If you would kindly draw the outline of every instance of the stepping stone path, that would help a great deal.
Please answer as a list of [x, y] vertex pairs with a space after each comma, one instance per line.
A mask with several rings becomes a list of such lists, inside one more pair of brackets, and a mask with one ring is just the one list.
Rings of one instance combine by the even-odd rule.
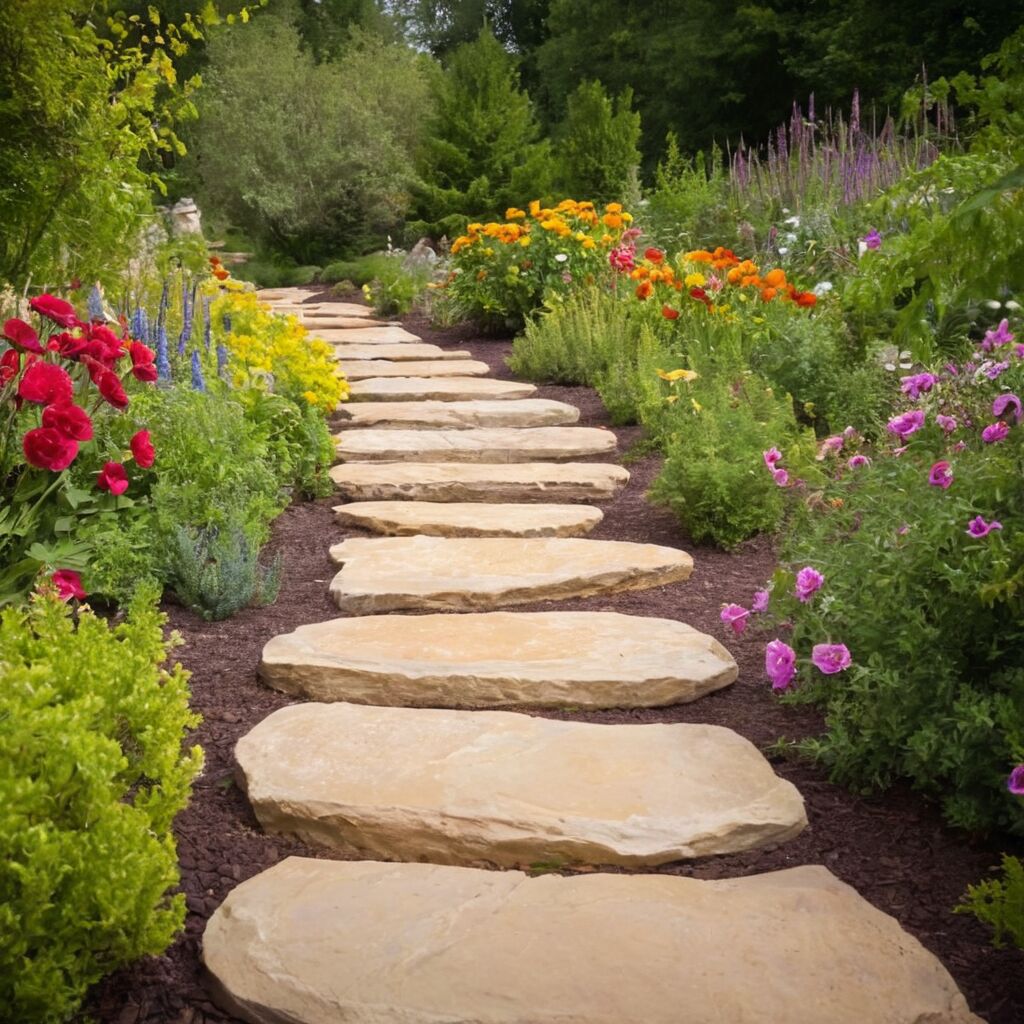
[[[502, 606], [656, 586], [689, 578], [693, 560], [677, 548], [576, 538], [600, 521], [601, 510], [563, 502], [611, 500], [630, 477], [620, 465], [554, 461], [614, 451], [614, 435], [577, 426], [573, 407], [535, 399], [533, 385], [483, 378], [488, 366], [426, 345], [401, 327], [384, 325], [358, 304], [310, 302], [310, 289], [276, 289], [260, 294], [335, 343], [354, 403], [340, 406], [339, 455], [348, 461], [330, 473], [346, 504], [335, 510], [340, 523], [398, 536], [350, 537], [329, 550], [342, 567], [329, 586], [339, 607], [355, 616], [303, 626], [266, 644], [259, 673], [266, 684], [314, 703], [284, 707], [242, 738], [235, 753], [251, 802], [265, 829], [294, 833], [344, 856], [406, 862], [289, 859], [238, 886], [208, 922], [202, 948], [221, 1003], [256, 1024], [441, 1024], [742, 1024], [979, 1024], [942, 965], [894, 921], [818, 865], [712, 882], [668, 875], [589, 874], [532, 878], [512, 870], [478, 870], [469, 864], [642, 867], [785, 842], [806, 825], [802, 799], [749, 742], [728, 729], [707, 725], [589, 724], [478, 708], [650, 708], [697, 699], [736, 680], [736, 663], [719, 642], [679, 622], [607, 612], [510, 612]], [[448, 614], [370, 614], [434, 609]]]
[[574, 424], [579, 418], [579, 410], [569, 404], [543, 399], [508, 400], [387, 402], [350, 402], [339, 406], [338, 415], [345, 427], [369, 427], [391, 429], [465, 429], [481, 427], [532, 427]]
[[547, 459], [559, 461], [614, 452], [617, 445], [615, 434], [608, 430], [570, 426], [566, 427], [504, 428], [481, 428], [457, 430], [415, 430], [381, 429], [345, 430], [337, 437], [337, 455], [345, 462], [385, 461], [501, 463], [518, 463]]
[[447, 538], [421, 537], [350, 538], [329, 548], [332, 560], [343, 565], [330, 584], [331, 594], [340, 609], [355, 615], [415, 609], [471, 610], [648, 588], [688, 579], [694, 566], [689, 555], [675, 548], [626, 542], [554, 538]]
[[226, 1008], [247, 1020], [267, 1024], [338, 1024], [347, 1021], [441, 1024], [837, 1024], [978, 1024], [945, 968], [921, 944], [821, 866], [806, 866], [743, 878], [708, 881], [661, 875], [588, 874], [570, 877], [447, 866], [289, 858], [235, 888], [207, 924], [203, 956]]
[[330, 475], [342, 495], [352, 500], [399, 500], [404, 499], [440, 502], [530, 502], [601, 501], [610, 500], [629, 480], [628, 470], [614, 464], [578, 463], [463, 464], [459, 463], [349, 463], [331, 468]]
[[298, 627], [294, 632], [273, 637], [263, 650], [259, 674], [266, 684], [285, 693], [321, 702], [346, 701], [386, 706], [431, 707], [478, 707], [621, 708], [654, 707], [689, 702], [733, 683], [737, 677], [736, 661], [718, 641], [682, 623], [658, 618], [638, 619], [618, 612], [547, 612], [393, 615], [334, 619]]
[[599, 509], [585, 505], [527, 504], [491, 504], [402, 501], [381, 501], [377, 502], [356, 502], [335, 507], [336, 519], [343, 526], [355, 526], [380, 534], [395, 536], [407, 535], [505, 537], [571, 537], [587, 533], [602, 520], [603, 514]]
[[513, 713], [376, 707], [339, 703], [294, 705], [274, 712], [239, 742], [235, 751], [247, 794], [261, 826], [363, 858], [457, 864], [480, 862], [513, 867], [539, 862], [652, 866], [685, 858], [737, 852], [792, 838], [807, 825], [803, 801], [795, 786], [777, 777], [757, 747], [730, 730], [710, 725], [604, 725], [547, 719]]

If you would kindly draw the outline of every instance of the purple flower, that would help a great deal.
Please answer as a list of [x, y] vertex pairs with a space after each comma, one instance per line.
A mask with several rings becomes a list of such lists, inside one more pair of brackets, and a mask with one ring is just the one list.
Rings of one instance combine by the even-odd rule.
[[953, 474], [949, 461], [942, 460], [934, 463], [930, 469], [928, 481], [930, 485], [946, 489], [950, 487], [953, 481]]
[[1009, 435], [1009, 428], [1004, 421], [1000, 420], [995, 423], [988, 425], [982, 432], [982, 440], [987, 444], [997, 443], [1002, 441]]
[[1024, 764], [1018, 764], [1011, 772], [1007, 780], [1007, 789], [1015, 795], [1024, 795]]
[[936, 415], [936, 422], [946, 434], [951, 433], [957, 429], [958, 424], [955, 418], [940, 413]]
[[772, 688], [776, 691], [784, 691], [790, 688], [796, 673], [795, 665], [796, 659], [795, 651], [783, 641], [776, 639], [766, 644], [765, 655], [765, 672], [772, 684]]
[[867, 466], [871, 464], [871, 460], [869, 457], [862, 454], [857, 454], [848, 459], [847, 464], [848, 468], [855, 469], [863, 466]]
[[767, 610], [769, 601], [769, 593], [766, 589], [761, 589], [754, 594], [751, 607], [752, 611], [756, 613], [762, 613]]
[[979, 515], [969, 522], [966, 533], [975, 538], [983, 538], [993, 531], [1002, 529], [1002, 523], [995, 521], [987, 522]]
[[956, 453], [958, 453], [967, 449], [967, 445], [965, 441], [961, 440], [953, 445], [951, 450]]
[[1024, 413], [1021, 400], [1016, 394], [1010, 393], [1005, 393], [1000, 395], [994, 400], [992, 408], [992, 414], [997, 417], [1002, 418], [1007, 408], [1013, 407], [1015, 420], [1019, 423]]
[[832, 675], [848, 668], [852, 663], [850, 653], [846, 646], [842, 644], [818, 644], [813, 647], [811, 661], [823, 674]]
[[987, 331], [980, 345], [983, 351], [989, 352], [997, 348], [1013, 342], [1015, 338], [1014, 334], [1009, 331], [1008, 320], [1003, 318], [996, 329]]
[[892, 418], [887, 424], [887, 430], [904, 440], [924, 426], [925, 414], [922, 410], [913, 410]]
[[786, 487], [789, 482], [789, 473], [784, 469], [779, 468], [772, 470], [772, 476], [776, 485], [780, 487]]
[[795, 593], [798, 599], [802, 603], [808, 602], [815, 592], [819, 590], [824, 582], [824, 576], [812, 567], [808, 566], [800, 570], [796, 576]]
[[922, 373], [914, 375], [901, 377], [901, 389], [903, 393], [908, 395], [913, 400], [917, 400], [922, 393], [931, 391], [932, 387], [937, 383], [938, 378], [934, 375], [930, 373]]
[[880, 248], [882, 243], [882, 237], [880, 233], [877, 229], [873, 228], [863, 237], [862, 241], [869, 250], [876, 250]]
[[897, 529], [897, 535], [902, 536], [907, 535], [910, 531], [910, 526], [908, 523], [904, 523], [901, 527]]
[[743, 634], [746, 627], [746, 619], [750, 614], [749, 610], [735, 603], [724, 605], [720, 614], [720, 620], [724, 623], [730, 625], [736, 635]]
[[901, 456], [908, 450], [908, 446], [904, 445], [905, 446], [898, 447], [892, 450], [891, 454], [897, 458]]
[[983, 368], [984, 375], [990, 380], [996, 380], [1004, 372], [1008, 369], [1010, 365], [1008, 361], [1004, 361], [996, 363], [987, 363]]
[[774, 447], [762, 453], [763, 459], [767, 468], [773, 471], [776, 465], [783, 457], [781, 451]]

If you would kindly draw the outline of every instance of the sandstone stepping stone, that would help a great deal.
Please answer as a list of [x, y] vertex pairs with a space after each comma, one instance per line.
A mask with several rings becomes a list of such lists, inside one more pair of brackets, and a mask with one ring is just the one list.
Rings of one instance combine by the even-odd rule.
[[653, 866], [685, 858], [738, 852], [792, 838], [808, 824], [798, 789], [778, 776], [755, 746], [728, 728], [698, 724], [596, 724], [555, 720], [508, 712], [437, 710], [308, 703], [274, 711], [236, 744], [235, 755], [249, 799], [264, 830], [288, 833], [346, 854], [375, 859], [516, 867], [539, 863]]
[[455, 402], [445, 402], [432, 400], [415, 402], [367, 402], [349, 403], [339, 407], [338, 414], [347, 426], [386, 429], [466, 429], [478, 427], [528, 427], [566, 425], [577, 422], [580, 414], [577, 408], [566, 403], [542, 399], [490, 400]]
[[612, 499], [629, 481], [629, 472], [622, 466], [599, 463], [540, 463], [510, 464], [414, 463], [348, 463], [331, 468], [330, 475], [342, 495], [351, 500], [418, 500], [436, 502], [598, 502]]
[[477, 428], [457, 430], [422, 430], [374, 429], [344, 430], [336, 437], [338, 457], [343, 461], [517, 463], [544, 460], [560, 461], [615, 452], [617, 438], [610, 430], [570, 426], [565, 427], [505, 428]]
[[422, 400], [465, 401], [480, 399], [498, 400], [527, 398], [536, 392], [536, 386], [522, 382], [471, 377], [449, 378], [424, 378], [411, 376], [392, 378], [378, 376], [373, 378], [353, 382], [350, 391], [350, 399], [354, 401], [401, 401], [405, 402]]
[[330, 319], [309, 324], [305, 324], [313, 336], [329, 342], [337, 342], [367, 344], [392, 344], [409, 342], [422, 343], [422, 339], [400, 327], [377, 325], [354, 328], [339, 328], [333, 327]]
[[564, 611], [405, 615], [342, 618], [300, 626], [292, 633], [275, 636], [264, 647], [259, 673], [264, 683], [285, 693], [323, 702], [343, 701], [388, 706], [429, 707], [548, 707], [609, 708], [657, 707], [689, 702], [734, 683], [738, 669], [731, 655], [717, 640], [680, 622], [608, 612], [568, 612]]
[[556, 538], [445, 538], [417, 536], [413, 537], [349, 538], [329, 548], [332, 560], [343, 566], [330, 583], [330, 592], [339, 608], [354, 615], [413, 609], [482, 610], [516, 604], [579, 597], [652, 587], [687, 580], [694, 566], [690, 555], [676, 548], [630, 542]]
[[203, 955], [222, 1007], [255, 1024], [442, 1024], [895, 1024], [980, 1024], [942, 964], [898, 924], [821, 866], [805, 866], [741, 878], [709, 881], [668, 875], [594, 873], [567, 877], [425, 864], [391, 864], [291, 857], [236, 887], [210, 919], [203, 938]]
[[[302, 303], [305, 299], [310, 298], [316, 294], [315, 290], [303, 287], [283, 287], [276, 288], [257, 289], [255, 293], [260, 300], [272, 303]], [[368, 309], [370, 307], [359, 307]]]
[[602, 510], [586, 505], [446, 503], [408, 501], [351, 502], [335, 508], [336, 518], [342, 526], [357, 526], [380, 534], [396, 536], [408, 535], [510, 537], [571, 537], [587, 533], [603, 519]]
[[[337, 316], [336, 314], [330, 314], [331, 330], [365, 329], [371, 324], [384, 327], [401, 326], [399, 322], [387, 321], [372, 321], [368, 318], [362, 317]], [[315, 312], [307, 314], [298, 309], [290, 309], [285, 312], [298, 316], [303, 325], [312, 331], [322, 324], [325, 313], [318, 316]]]
[[482, 361], [461, 359], [451, 360], [444, 359], [401, 362], [380, 359], [360, 361], [342, 361], [341, 367], [346, 377], [350, 380], [397, 377], [402, 378], [464, 377], [483, 376], [491, 372], [488, 364]]
[[470, 360], [473, 356], [467, 351], [445, 350], [436, 345], [412, 343], [380, 344], [353, 344], [339, 343], [334, 346], [335, 356], [340, 360], [383, 360], [400, 361], [423, 360]]

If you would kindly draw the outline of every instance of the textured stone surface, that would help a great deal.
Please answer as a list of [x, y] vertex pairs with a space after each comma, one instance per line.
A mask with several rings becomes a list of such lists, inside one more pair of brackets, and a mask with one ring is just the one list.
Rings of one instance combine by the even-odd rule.
[[406, 402], [423, 400], [466, 401], [481, 399], [498, 400], [527, 398], [537, 391], [534, 385], [522, 382], [470, 377], [454, 378], [376, 377], [370, 379], [353, 382], [350, 392], [351, 401], [397, 401]]
[[604, 429], [569, 426], [564, 427], [508, 428], [485, 428], [450, 430], [346, 429], [336, 436], [336, 453], [342, 461], [518, 463], [545, 460], [562, 461], [589, 456], [611, 454], [618, 444], [614, 433]]
[[664, 875], [587, 874], [567, 877], [430, 865], [290, 858], [235, 888], [209, 921], [203, 941], [204, 959], [226, 1009], [256, 1024], [649, 1024], [979, 1024], [941, 963], [892, 918], [876, 909], [822, 866], [804, 866], [762, 875], [710, 881]]
[[400, 327], [381, 325], [376, 325], [359, 328], [339, 328], [333, 325], [330, 319], [317, 320], [315, 325], [311, 323], [306, 324], [313, 336], [331, 342], [341, 342], [353, 344], [371, 344], [422, 343], [422, 339]]
[[355, 615], [414, 609], [461, 610], [486, 609], [536, 601], [565, 599], [662, 585], [688, 579], [694, 566], [689, 554], [674, 548], [630, 542], [556, 538], [445, 538], [418, 536], [414, 537], [350, 538], [330, 548], [331, 559], [342, 565], [329, 587], [338, 608]]
[[607, 725], [555, 720], [507, 712], [436, 710], [309, 703], [276, 710], [239, 741], [234, 752], [255, 814], [266, 831], [288, 832], [347, 854], [376, 859], [526, 867], [538, 862], [649, 867], [685, 858], [736, 852], [790, 839], [807, 826], [803, 800], [794, 785], [780, 778], [753, 744], [727, 728], [698, 724]]
[[466, 429], [480, 427], [526, 427], [568, 425], [579, 421], [579, 410], [570, 404], [544, 399], [445, 402], [432, 400], [415, 402], [365, 402], [347, 403], [339, 408], [338, 415], [346, 426], [391, 429]]
[[347, 701], [391, 706], [440, 707], [534, 706], [596, 708], [656, 707], [688, 702], [736, 681], [737, 663], [717, 640], [677, 621], [604, 612], [493, 612], [462, 614], [391, 615], [336, 619], [308, 625], [270, 639], [263, 651], [259, 675], [273, 689], [318, 701]]
[[508, 537], [563, 537], [580, 536], [588, 532], [603, 519], [602, 510], [586, 505], [454, 503], [403, 501], [356, 502], [335, 507], [337, 521], [344, 526], [356, 526], [379, 534], [395, 536], [406, 535]]
[[486, 363], [476, 360], [423, 360], [400, 362], [382, 360], [340, 361], [340, 368], [347, 378], [354, 381], [375, 378], [406, 378], [463, 377], [484, 376], [491, 371]]
[[340, 343], [334, 346], [335, 356], [341, 361], [352, 360], [380, 360], [403, 361], [426, 360], [468, 360], [472, 358], [469, 351], [447, 351], [435, 345], [408, 342], [393, 344], [354, 344]]
[[[315, 290], [303, 287], [284, 287], [276, 288], [257, 289], [256, 294], [260, 300], [273, 304], [282, 303], [301, 303], [316, 294]], [[369, 307], [358, 307], [362, 308], [369, 309]]]
[[512, 464], [406, 463], [375, 464], [371, 463], [351, 463], [332, 467], [330, 475], [341, 494], [352, 500], [417, 500], [441, 502], [534, 502], [599, 501], [611, 499], [629, 480], [629, 471], [615, 464], [591, 463], [542, 463]]

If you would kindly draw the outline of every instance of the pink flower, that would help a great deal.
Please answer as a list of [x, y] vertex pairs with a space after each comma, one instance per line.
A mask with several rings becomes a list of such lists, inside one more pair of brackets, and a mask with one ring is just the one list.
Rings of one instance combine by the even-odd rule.
[[922, 393], [929, 392], [938, 380], [936, 376], [930, 373], [922, 373], [914, 375], [901, 377], [901, 389], [903, 393], [908, 395], [913, 400], [917, 400]]
[[765, 654], [765, 672], [772, 684], [773, 691], [784, 691], [790, 688], [796, 673], [795, 665], [796, 659], [795, 651], [783, 641], [776, 639], [766, 645]]
[[996, 380], [1004, 372], [1009, 369], [1010, 364], [1006, 361], [995, 363], [986, 363], [982, 368], [984, 375], [990, 380]]
[[800, 570], [796, 576], [795, 593], [800, 603], [807, 603], [815, 592], [819, 590], [824, 582], [824, 576], [812, 567], [808, 566]]
[[983, 538], [993, 531], [1002, 529], [1002, 524], [997, 521], [986, 522], [983, 517], [979, 515], [969, 522], [966, 533], [975, 538]]
[[80, 574], [72, 570], [62, 569], [54, 572], [50, 578], [53, 583], [61, 600], [66, 602], [72, 599], [84, 600], [87, 596], [82, 585]]
[[763, 459], [767, 468], [773, 470], [778, 462], [783, 458], [781, 451], [774, 447], [762, 453]]
[[872, 228], [862, 240], [868, 250], [877, 250], [881, 247], [882, 241], [882, 237], [878, 229]]
[[753, 597], [751, 610], [756, 613], [762, 613], [766, 611], [769, 603], [769, 591], [762, 589], [757, 591]]
[[1024, 764], [1018, 764], [1011, 772], [1007, 780], [1007, 789], [1015, 795], [1024, 795]]
[[904, 441], [914, 433], [923, 427], [925, 420], [925, 413], [920, 410], [913, 410], [893, 418], [887, 423], [887, 431], [897, 435]]
[[827, 457], [828, 454], [840, 451], [843, 447], [845, 438], [841, 435], [836, 435], [827, 438], [822, 441], [816, 459], [820, 461]]
[[104, 464], [102, 471], [97, 476], [96, 485], [98, 489], [108, 491], [115, 496], [123, 494], [129, 486], [129, 481], [124, 466], [117, 462], [109, 461]]
[[1016, 394], [1010, 393], [1005, 393], [1000, 395], [994, 400], [992, 408], [992, 414], [998, 418], [1002, 418], [1008, 408], [1012, 408], [1014, 412], [1015, 421], [1020, 422], [1024, 413], [1021, 400]]
[[908, 446], [904, 445], [893, 449], [891, 453], [895, 457], [900, 457], [908, 450]]
[[789, 473], [784, 469], [778, 468], [772, 470], [772, 476], [776, 485], [780, 487], [786, 487], [789, 482]]
[[64, 328], [82, 326], [75, 314], [74, 307], [66, 301], [48, 294], [44, 294], [30, 300], [29, 305], [32, 310]]
[[998, 347], [1001, 347], [1014, 341], [1015, 337], [1009, 330], [1008, 325], [1008, 320], [1003, 318], [996, 329], [987, 331], [980, 345], [983, 351], [989, 352]]
[[907, 535], [910, 531], [910, 526], [908, 523], [904, 523], [901, 527], [897, 529], [897, 535], [902, 536]]
[[936, 422], [946, 434], [954, 432], [957, 428], [958, 424], [955, 418], [945, 415], [940, 413], [936, 415]]
[[988, 425], [982, 432], [982, 440], [987, 444], [997, 443], [1005, 440], [1009, 433], [1009, 428], [1004, 421], [1000, 420], [995, 423]]
[[929, 474], [929, 484], [944, 489], [948, 489], [951, 485], [954, 479], [952, 470], [949, 461], [942, 460], [934, 463], [931, 468]]
[[850, 666], [852, 662], [849, 650], [842, 644], [818, 644], [813, 647], [811, 661], [823, 674], [832, 675], [844, 670]]
[[18, 389], [19, 397], [29, 402], [47, 406], [55, 402], [67, 403], [71, 402], [74, 388], [72, 378], [63, 368], [53, 364], [37, 361], [29, 365], [22, 376]]
[[871, 464], [871, 460], [869, 457], [862, 454], [858, 454], [851, 457], [847, 462], [848, 468], [855, 469], [863, 466], [867, 466]]
[[735, 603], [724, 605], [720, 614], [720, 620], [724, 623], [730, 625], [735, 634], [739, 635], [743, 633], [746, 627], [746, 619], [750, 614], [749, 610]]

